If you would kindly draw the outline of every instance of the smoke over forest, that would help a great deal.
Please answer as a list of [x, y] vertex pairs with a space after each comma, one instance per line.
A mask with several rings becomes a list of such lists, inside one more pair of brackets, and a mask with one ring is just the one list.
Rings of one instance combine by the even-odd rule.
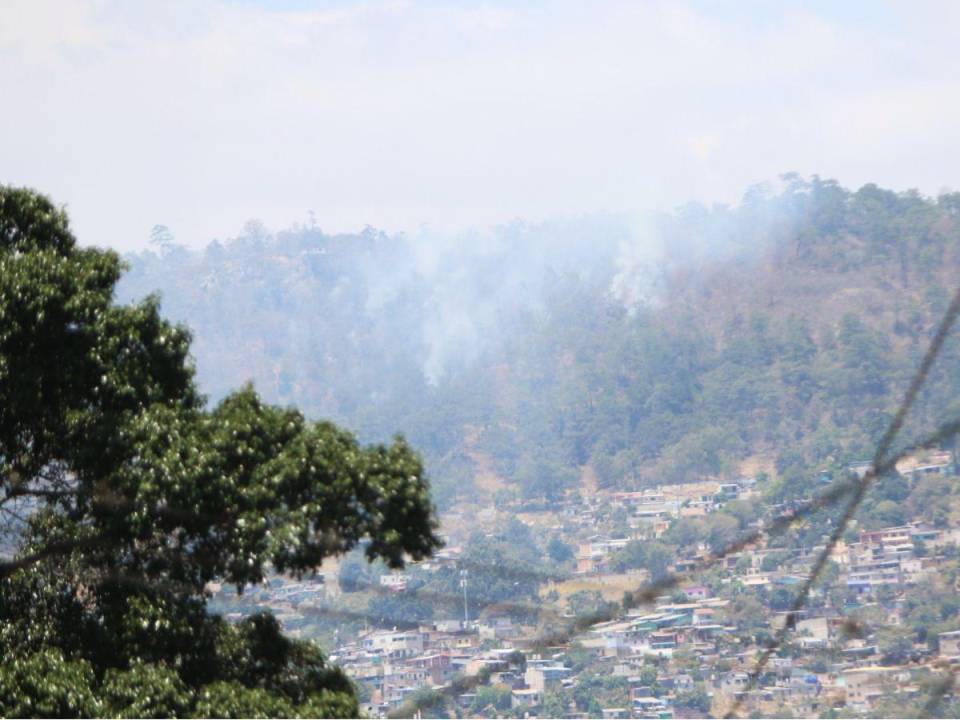
[[[213, 399], [248, 379], [270, 400], [344, 423], [365, 440], [383, 440], [402, 430], [424, 452], [441, 501], [471, 490], [478, 451], [502, 477], [528, 496], [553, 495], [575, 485], [584, 467], [594, 470], [602, 483], [622, 487], [689, 476], [735, 475], [744, 459], [762, 457], [790, 466], [782, 440], [812, 434], [827, 408], [843, 439], [837, 447], [798, 450], [805, 462], [861, 453], [872, 437], [863, 415], [882, 412], [911, 351], [887, 340], [891, 328], [919, 339], [942, 301], [944, 265], [931, 264], [943, 251], [943, 233], [954, 224], [955, 195], [933, 199], [867, 186], [854, 193], [833, 182], [787, 175], [774, 185], [751, 188], [736, 207], [691, 205], [632, 224], [622, 217], [594, 216], [536, 224], [516, 223], [450, 236], [423, 230], [414, 236], [388, 235], [370, 228], [353, 235], [328, 235], [312, 224], [272, 233], [253, 221], [235, 238], [194, 251], [178, 246], [167, 232], [157, 231], [154, 250], [128, 256], [131, 270], [121, 285], [121, 301], [159, 291], [164, 313], [192, 329], [200, 387]], [[878, 379], [845, 408], [830, 390], [849, 367], [854, 346]], [[893, 250], [885, 228], [894, 223], [914, 225], [915, 251]], [[822, 375], [799, 382], [788, 365], [818, 358]], [[912, 310], [875, 289], [895, 285], [918, 294]], [[759, 367], [766, 373], [769, 395], [755, 375]]]
[[960, 717], [960, 191], [959, 3], [851, 2], [316, 0], [5, 0], [0, 7], [0, 221], [0, 717], [317, 717], [422, 718]]

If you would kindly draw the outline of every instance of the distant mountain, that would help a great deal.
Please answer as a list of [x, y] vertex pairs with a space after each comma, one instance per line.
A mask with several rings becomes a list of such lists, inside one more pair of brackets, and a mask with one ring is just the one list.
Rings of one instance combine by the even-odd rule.
[[[424, 452], [442, 503], [460, 494], [508, 492], [550, 499], [576, 484], [586, 466], [602, 485], [624, 487], [764, 471], [779, 476], [787, 495], [816, 467], [835, 467], [868, 454], [900, 396], [960, 276], [960, 193], [931, 198], [866, 186], [853, 193], [831, 181], [785, 176], [776, 190], [753, 188], [736, 208], [690, 206], [652, 220], [641, 232], [612, 217], [535, 225], [519, 223], [457, 238], [388, 236], [375, 231], [333, 237], [307, 226], [270, 236], [254, 224], [240, 237], [193, 253], [172, 244], [130, 257], [121, 300], [160, 290], [165, 312], [193, 328], [200, 385], [214, 398], [250, 378], [267, 397], [350, 425], [365, 439], [383, 439], [400, 430]], [[950, 341], [907, 430], [914, 433], [950, 412], [960, 413], [960, 342]]]

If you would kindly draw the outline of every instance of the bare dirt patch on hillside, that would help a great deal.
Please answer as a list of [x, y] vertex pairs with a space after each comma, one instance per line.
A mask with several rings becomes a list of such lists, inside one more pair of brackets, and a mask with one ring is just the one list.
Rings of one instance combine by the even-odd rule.
[[776, 471], [775, 458], [773, 455], [757, 454], [748, 457], [741, 462], [739, 468], [740, 474], [745, 477], [754, 477], [763, 472], [770, 476], [776, 476]]
[[474, 464], [475, 468], [474, 483], [476, 488], [488, 495], [491, 500], [497, 492], [507, 487], [506, 482], [494, 471], [492, 459], [485, 453], [479, 450], [476, 446], [483, 429], [475, 426], [467, 426], [464, 444], [464, 453]]
[[621, 602], [624, 592], [631, 592], [640, 588], [648, 576], [644, 570], [624, 573], [615, 573], [574, 578], [558, 583], [550, 583], [543, 586], [540, 591], [540, 597], [544, 597], [554, 589], [560, 596], [560, 603], [563, 604], [567, 597], [581, 591], [599, 591], [606, 601]]

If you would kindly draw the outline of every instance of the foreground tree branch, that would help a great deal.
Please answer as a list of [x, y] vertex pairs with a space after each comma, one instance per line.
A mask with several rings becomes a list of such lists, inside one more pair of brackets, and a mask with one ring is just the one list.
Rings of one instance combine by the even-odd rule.
[[388, 445], [364, 447], [349, 433], [329, 423], [308, 421], [297, 410], [270, 406], [246, 386], [209, 410], [194, 386], [187, 329], [163, 321], [155, 296], [133, 306], [115, 306], [112, 294], [124, 267], [115, 252], [78, 248], [64, 213], [44, 197], [28, 190], [0, 187], [0, 506], [9, 503], [25, 521], [14, 557], [0, 564], [0, 714], [7, 715], [353, 715], [358, 711], [351, 684], [311, 645], [285, 639], [274, 619], [262, 616], [233, 627], [206, 613], [204, 587], [214, 578], [242, 587], [262, 581], [269, 568], [298, 575], [318, 568], [324, 559], [366, 542], [366, 554], [395, 566], [430, 555], [441, 544], [420, 457], [400, 437]]

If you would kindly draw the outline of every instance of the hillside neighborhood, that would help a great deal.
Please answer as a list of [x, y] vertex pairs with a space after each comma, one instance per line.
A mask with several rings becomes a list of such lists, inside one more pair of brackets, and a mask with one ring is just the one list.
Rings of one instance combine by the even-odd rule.
[[[803, 610], [791, 612], [792, 598], [824, 545], [777, 546], [761, 541], [722, 555], [703, 541], [672, 558], [663, 576], [680, 578], [649, 598], [633, 591], [651, 585], [650, 570], [623, 569], [618, 561], [631, 543], [656, 543], [685, 521], [713, 516], [731, 503], [759, 502], [764, 479], [742, 478], [734, 482], [697, 482], [634, 492], [603, 492], [565, 500], [544, 511], [518, 508], [539, 536], [554, 533], [572, 542], [567, 574], [549, 578], [540, 589], [541, 602], [534, 613], [518, 613], [519, 603], [487, 606], [475, 618], [456, 612], [424, 622], [370, 623], [352, 633], [335, 631], [330, 656], [359, 684], [366, 714], [374, 718], [406, 713], [411, 704], [458, 716], [656, 718], [719, 716], [734, 708], [739, 715], [792, 713], [796, 716], [870, 715], [919, 702], [946, 669], [960, 660], [960, 624], [934, 629], [919, 643], [910, 626], [909, 611], [932, 582], [956, 581], [960, 527], [952, 522], [913, 520], [900, 525], [858, 530], [837, 543], [829, 559], [829, 578], [815, 586]], [[336, 565], [329, 571], [299, 582], [275, 577], [269, 590], [234, 618], [258, 609], [271, 609], [289, 632], [310, 637], [312, 620], [343, 608], [351, 594], [341, 589]], [[410, 577], [462, 566], [462, 539], [453, 532], [438, 555], [405, 571], [382, 573], [368, 591], [388, 597], [405, 597]], [[951, 453], [935, 452], [899, 463], [895, 481], [908, 489], [929, 481], [957, 483]], [[768, 640], [786, 626], [785, 642], [756, 677], [754, 667]], [[776, 515], [787, 517], [797, 503], [773, 507], [747, 527], [762, 529]], [[863, 478], [867, 464], [850, 464], [846, 477]], [[470, 574], [463, 570], [464, 602], [471, 591]], [[627, 531], [611, 533], [611, 517]], [[216, 596], [230, 609], [227, 591]]]

